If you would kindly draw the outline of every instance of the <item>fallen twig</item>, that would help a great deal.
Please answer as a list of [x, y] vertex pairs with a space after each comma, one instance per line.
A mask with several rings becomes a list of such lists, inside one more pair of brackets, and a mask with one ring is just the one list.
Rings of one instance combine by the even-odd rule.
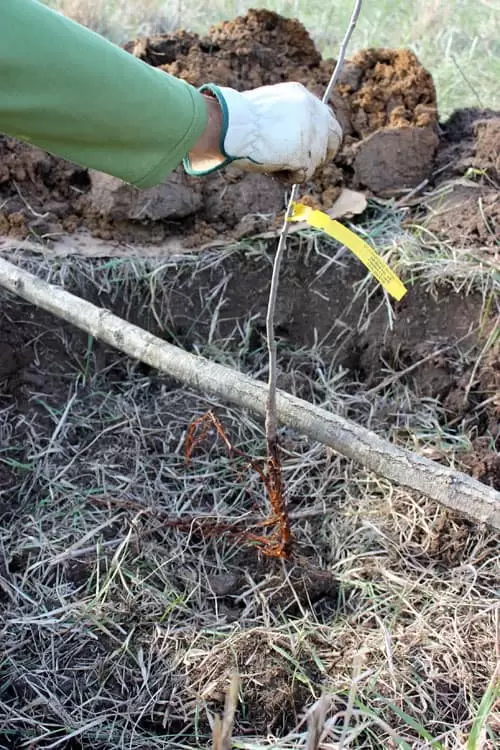
[[[214, 395], [263, 417], [266, 411], [267, 386], [241, 373], [185, 351], [160, 339], [106, 310], [42, 280], [0, 257], [0, 285], [50, 313], [60, 317], [120, 351], [165, 373], [196, 390]], [[460, 512], [474, 520], [500, 529], [500, 493], [465, 474], [454, 470], [392, 444], [367, 429], [315, 405], [278, 390], [277, 395], [277, 413], [280, 422], [315, 441], [321, 442], [390, 480], [422, 493], [447, 507]]]

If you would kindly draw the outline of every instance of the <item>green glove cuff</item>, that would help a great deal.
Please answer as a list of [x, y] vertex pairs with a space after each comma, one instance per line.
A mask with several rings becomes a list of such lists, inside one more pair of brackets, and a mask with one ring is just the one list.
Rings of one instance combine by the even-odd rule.
[[207, 170], [195, 170], [192, 166], [188, 155], [183, 158], [183, 166], [186, 173], [191, 176], [204, 176], [215, 172], [225, 167], [236, 159], [230, 156], [225, 150], [224, 145], [229, 123], [229, 115], [226, 101], [220, 88], [214, 84], [206, 84], [197, 89], [201, 93], [210, 92], [217, 100], [220, 106], [222, 114], [222, 128], [219, 149], [225, 158], [223, 162]]

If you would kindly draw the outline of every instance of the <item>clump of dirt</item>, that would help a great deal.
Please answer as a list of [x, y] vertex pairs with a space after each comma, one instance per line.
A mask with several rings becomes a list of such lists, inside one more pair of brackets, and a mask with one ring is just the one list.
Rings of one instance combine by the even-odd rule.
[[399, 128], [413, 126], [418, 128], [435, 126], [437, 122], [437, 112], [436, 95], [432, 77], [421, 65], [411, 51], [404, 49], [369, 49], [357, 53], [346, 65], [340, 80], [338, 91], [347, 102], [349, 109], [351, 126], [356, 136], [365, 137], [383, 127]]
[[439, 175], [439, 188], [423, 202], [427, 215], [424, 221], [426, 227], [459, 248], [477, 244], [496, 253], [498, 246], [498, 238], [500, 231], [500, 203], [498, 196], [500, 185], [500, 113], [482, 109], [466, 109], [455, 112], [442, 126], [441, 144], [436, 161], [436, 170]]
[[476, 168], [486, 171], [491, 178], [498, 181], [500, 178], [500, 117], [490, 119], [477, 121], [475, 129], [476, 142], [475, 146], [474, 161]]
[[[301, 608], [309, 608], [317, 613], [324, 607], [335, 612], [338, 608], [338, 582], [331, 573], [316, 566], [314, 560], [318, 553], [318, 549], [310, 550], [311, 555], [309, 559], [303, 556], [305, 547], [301, 547], [300, 557], [285, 573], [281, 562], [277, 562], [271, 558], [262, 556], [256, 559], [254, 550], [243, 549], [238, 559], [233, 560], [240, 565], [241, 570], [253, 568], [255, 578], [266, 577], [266, 602], [274, 611], [285, 610], [288, 615], [299, 615]], [[234, 598], [239, 595], [245, 584], [244, 574], [222, 574], [209, 577], [210, 592], [216, 598], [219, 609], [223, 605], [226, 616], [236, 621], [241, 613], [234, 603]]]
[[475, 440], [472, 445], [473, 451], [464, 455], [462, 460], [465, 470], [475, 478], [484, 483], [496, 488], [500, 488], [500, 439], [497, 450], [491, 438], [483, 437]]
[[29, 236], [42, 238], [73, 231], [81, 224], [83, 207], [81, 199], [90, 188], [90, 178], [87, 170], [62, 159], [50, 155], [39, 149], [5, 136], [0, 136], [0, 234], [21, 239]]

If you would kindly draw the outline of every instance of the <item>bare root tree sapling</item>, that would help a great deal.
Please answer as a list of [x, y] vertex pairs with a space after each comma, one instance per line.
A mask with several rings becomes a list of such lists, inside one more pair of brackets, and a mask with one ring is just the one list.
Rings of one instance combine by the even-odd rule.
[[[272, 488], [274, 500], [273, 513], [277, 514], [279, 522], [286, 531], [287, 542], [283, 544], [283, 556], [288, 556], [292, 538], [284, 495], [284, 486], [278, 439], [277, 378], [277, 347], [275, 333], [275, 314], [279, 283], [279, 277], [282, 261], [286, 248], [286, 242], [290, 224], [290, 220], [299, 191], [299, 184], [294, 184], [291, 189], [283, 224], [279, 237], [273, 268], [266, 320], [266, 331], [269, 361], [268, 376], [268, 391], [265, 424], [267, 448], [267, 479]], [[332, 92], [338, 80], [343, 68], [347, 47], [357, 23], [363, 0], [356, 0], [348, 28], [340, 48], [338, 58], [331, 78], [322, 99], [323, 103], [328, 103]]]

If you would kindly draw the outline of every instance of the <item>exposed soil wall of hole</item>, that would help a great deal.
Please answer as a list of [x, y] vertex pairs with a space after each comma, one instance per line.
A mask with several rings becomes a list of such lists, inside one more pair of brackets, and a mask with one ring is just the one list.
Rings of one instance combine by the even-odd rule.
[[[466, 465], [482, 480], [498, 486], [498, 460], [493, 457], [500, 448], [500, 352], [498, 344], [485, 351], [476, 365], [476, 358], [484, 346], [490, 329], [486, 323], [480, 336], [473, 330], [483, 311], [483, 297], [478, 292], [464, 296], [445, 289], [436, 294], [415, 288], [399, 305], [392, 329], [388, 329], [386, 313], [378, 295], [372, 295], [368, 311], [362, 299], [354, 300], [353, 285], [360, 281], [364, 273], [353, 260], [337, 270], [334, 279], [328, 274], [318, 275], [322, 261], [317, 257], [306, 263], [301, 255], [293, 253], [284, 269], [276, 318], [280, 363], [279, 386], [309, 401], [316, 397], [312, 383], [319, 382], [313, 358], [297, 366], [297, 351], [311, 345], [312, 331], [321, 345], [321, 352], [334, 367], [347, 369], [346, 380], [355, 390], [377, 388], [391, 372], [402, 372], [416, 363], [420, 366], [395, 380], [409, 387], [418, 399], [436, 399], [442, 426], [479, 441], [471, 456], [479, 455], [476, 463]], [[265, 261], [238, 254], [211, 268], [193, 273], [189, 265], [178, 272], [172, 285], [163, 283], [154, 307], [165, 311], [160, 328], [151, 308], [149, 280], [137, 284], [137, 303], [106, 293], [97, 294], [96, 288], [81, 277], [76, 293], [191, 351], [203, 351], [212, 334], [211, 345], [218, 351], [237, 349], [241, 367], [248, 372], [266, 372], [265, 314], [269, 290], [269, 275]], [[24, 304], [7, 305], [0, 303], [0, 397], [14, 399], [23, 407], [30, 408], [31, 394], [43, 388], [44, 394], [67, 398], [67, 373], [81, 366], [88, 343], [86, 336], [67, 325], [73, 343], [69, 350], [54, 328], [53, 318]], [[105, 368], [117, 354], [96, 343], [93, 352], [97, 369]], [[374, 415], [382, 426], [394, 423], [394, 416]], [[218, 307], [218, 321], [214, 330], [211, 304]], [[240, 331], [248, 330], [244, 344], [235, 328], [237, 320]], [[363, 414], [354, 412], [346, 415], [363, 422]], [[41, 324], [47, 328], [42, 338], [36, 336]], [[52, 372], [49, 379], [39, 373], [45, 367]], [[7, 476], [0, 475], [0, 483], [7, 483]], [[392, 384], [383, 390], [390, 396]], [[216, 297], [210, 294], [215, 288], [220, 290]], [[118, 377], [113, 369], [110, 378]]]

